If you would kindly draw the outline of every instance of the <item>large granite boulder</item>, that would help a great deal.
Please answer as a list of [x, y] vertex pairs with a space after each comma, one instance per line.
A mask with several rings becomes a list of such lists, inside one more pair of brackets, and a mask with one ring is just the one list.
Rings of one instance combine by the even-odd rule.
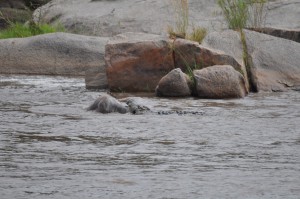
[[243, 75], [245, 68], [242, 61], [238, 62], [234, 57], [227, 54], [220, 50], [209, 48], [199, 44], [199, 43], [188, 40], [182, 39], [176, 39], [173, 44], [174, 55], [175, 63], [175, 68], [181, 68], [184, 72], [195, 69], [199, 69], [215, 65], [230, 65], [234, 67], [238, 71]]
[[[85, 71], [98, 70], [102, 69], [102, 73], [105, 74], [104, 48], [107, 38], [94, 37], [63, 33], [51, 33], [53, 34], [48, 34], [25, 38], [11, 39], [0, 40], [0, 73], [5, 74], [27, 74], [52, 75], [85, 76]], [[103, 79], [99, 82], [99, 86], [103, 86], [107, 85], [106, 77], [103, 75]]]
[[[129, 32], [144, 32], [156, 34], [162, 34], [166, 33], [167, 27], [175, 24], [176, 17], [173, 9], [171, 0], [153, 0], [149, 1], [145, 0], [138, 1], [130, 0], [54, 0], [34, 12], [37, 19], [41, 15], [43, 20], [47, 22], [60, 22], [69, 30], [77, 33], [102, 36], [112, 36], [120, 33]], [[266, 22], [266, 26], [279, 28], [300, 29], [299, 17], [300, 11], [299, 4], [300, 0], [274, 0], [269, 2], [267, 9], [268, 13]], [[210, 30], [220, 30], [227, 27], [216, 1], [210, 0], [189, 0], [189, 12], [191, 25], [204, 27]], [[39, 14], [40, 10], [42, 14]]]
[[172, 97], [181, 97], [190, 96], [191, 94], [191, 88], [192, 82], [188, 75], [182, 72], [180, 68], [176, 68], [178, 69], [175, 69], [170, 72], [159, 81], [158, 86], [157, 86], [155, 91], [157, 96]]
[[193, 72], [195, 80], [197, 96], [201, 98], [211, 98], [215, 99], [232, 98], [241, 98], [247, 95], [247, 91], [244, 77], [231, 66], [227, 65], [216, 65], [214, 66], [208, 67], [200, 70], [196, 70]]
[[300, 44], [296, 42], [276, 37], [263, 34], [248, 30], [244, 30], [246, 42], [248, 50], [248, 56], [252, 71], [251, 72], [253, 83], [257, 91], [283, 91], [290, 87], [299, 86], [300, 84]]
[[232, 57], [237, 61], [239, 65], [236, 69], [240, 71], [244, 77], [246, 82], [247, 89], [250, 90], [250, 82], [248, 81], [248, 77], [249, 73], [246, 68], [244, 61], [244, 51], [240, 33], [236, 31], [230, 30], [226, 30], [217, 32], [215, 31], [208, 34], [207, 34], [202, 43], [202, 45], [208, 48], [215, 49], [225, 52], [223, 53]]
[[[176, 16], [171, 0], [154, 0], [150, 1], [144, 0], [141, 1], [127, 0], [54, 0], [35, 11], [35, 17], [42, 16], [43, 20], [47, 22], [54, 22], [59, 21], [69, 30], [81, 34], [105, 36], [113, 36], [121, 33], [130, 32], [142, 32], [156, 34], [166, 33], [169, 25], [174, 25]], [[209, 27], [220, 28], [223, 23], [221, 14], [217, 16], [214, 14], [220, 10], [214, 1], [208, 0], [203, 1], [195, 0], [189, 0], [190, 8], [189, 12], [195, 26], [200, 25], [204, 27]]]
[[106, 70], [107, 74], [109, 88], [114, 91], [140, 92], [143, 91], [154, 91], [160, 79], [174, 68], [174, 64], [172, 55], [172, 51], [170, 48], [170, 43], [169, 39], [156, 35], [141, 33], [124, 33], [111, 38], [106, 46], [106, 51], [105, 58], [107, 66]]

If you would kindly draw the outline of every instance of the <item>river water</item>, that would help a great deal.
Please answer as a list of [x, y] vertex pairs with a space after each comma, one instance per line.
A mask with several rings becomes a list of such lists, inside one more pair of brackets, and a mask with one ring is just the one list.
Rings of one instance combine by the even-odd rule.
[[[152, 97], [142, 97], [152, 108], [154, 112], [141, 115], [121, 114], [101, 114], [84, 110], [96, 99], [100, 92], [86, 91], [83, 79], [60, 77], [34, 76], [1, 76], [0, 83], [0, 199], [28, 199], [101, 198], [159, 199], [232, 198], [250, 199], [258, 198], [286, 198], [293, 199], [300, 198], [300, 92], [294, 91], [282, 93], [260, 94], [250, 94], [247, 98], [235, 100], [179, 99], [160, 99]], [[162, 110], [198, 111], [202, 114], [178, 114], [160, 115], [156, 113]]]

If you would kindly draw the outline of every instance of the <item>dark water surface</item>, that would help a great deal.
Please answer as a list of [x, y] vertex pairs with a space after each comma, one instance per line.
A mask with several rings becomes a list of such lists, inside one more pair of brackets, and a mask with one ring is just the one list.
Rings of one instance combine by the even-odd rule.
[[300, 198], [300, 92], [293, 91], [285, 93], [261, 94], [252, 94], [242, 100], [210, 100], [182, 99], [172, 100], [153, 98], [143, 98], [155, 111], [168, 110], [198, 111], [204, 113], [196, 115], [191, 114], [181, 115], [176, 114], [166, 115], [159, 115], [155, 113], [148, 113], [144, 115], [118, 114], [102, 114], [84, 111], [100, 93], [90, 92], [84, 89], [84, 80], [72, 78], [36, 76], [0, 76], [0, 199], [28, 198], [32, 199], [65, 198], [79, 199], [92, 198], [143, 198], [152, 199], [175, 198], [190, 199], [203, 198], [238, 198], [242, 199], [267, 198], [286, 198], [293, 199]]

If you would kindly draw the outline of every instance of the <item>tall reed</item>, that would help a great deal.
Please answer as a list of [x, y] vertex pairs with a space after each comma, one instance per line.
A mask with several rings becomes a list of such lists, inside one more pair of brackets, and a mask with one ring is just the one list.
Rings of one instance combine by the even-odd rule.
[[240, 30], [246, 27], [248, 27], [257, 28], [262, 26], [266, 17], [266, 3], [268, 3], [268, 0], [218, 0], [218, 4], [222, 10], [224, 16], [229, 28], [231, 29]]
[[239, 30], [245, 27], [246, 27], [249, 14], [248, 9], [248, 3], [244, 0], [218, 0], [218, 4], [221, 8], [224, 16], [229, 28], [232, 29]]
[[264, 25], [266, 18], [267, 14], [266, 7], [266, 3], [269, 1], [267, 0], [250, 0], [249, 5], [249, 9], [248, 7], [249, 13], [248, 26], [252, 28], [260, 28]]
[[172, 5], [174, 9], [175, 21], [175, 28], [169, 27], [169, 33], [174, 34], [178, 37], [184, 38], [187, 36], [187, 32], [189, 24], [189, 9], [188, 0], [170, 0], [172, 1]]

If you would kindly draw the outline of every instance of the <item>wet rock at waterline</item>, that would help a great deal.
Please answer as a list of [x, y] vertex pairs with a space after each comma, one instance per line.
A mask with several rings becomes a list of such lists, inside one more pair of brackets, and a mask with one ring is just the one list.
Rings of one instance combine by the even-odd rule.
[[157, 35], [141, 33], [124, 33], [111, 38], [106, 46], [105, 60], [108, 68], [106, 69], [109, 88], [114, 91], [140, 92], [145, 91], [154, 91], [160, 79], [174, 68], [174, 64], [172, 54], [170, 47], [170, 39]]
[[176, 68], [178, 69], [174, 69], [161, 79], [158, 84], [155, 91], [157, 96], [166, 97], [181, 97], [190, 96], [191, 94], [191, 88], [192, 82], [190, 78], [186, 74], [182, 72], [180, 68]]
[[253, 82], [255, 86], [257, 91], [284, 91], [291, 87], [295, 87], [300, 85], [300, 43], [256, 32], [248, 30], [244, 30], [246, 42], [248, 50], [248, 56], [252, 71], [251, 71]]
[[[249, 84], [247, 71], [246, 68], [244, 61], [244, 51], [242, 42], [241, 38], [241, 34], [237, 31], [229, 30], [223, 30], [225, 31], [215, 32], [211, 32], [207, 34], [202, 43], [202, 45], [208, 48], [212, 49], [216, 49], [219, 51], [223, 51], [225, 55], [226, 54], [234, 58], [238, 63], [240, 67], [241, 68], [235, 68], [242, 73], [245, 79], [247, 88], [249, 91], [250, 86]], [[230, 65], [232, 64], [228, 63], [226, 63]]]
[[[90, 69], [99, 68], [104, 68], [105, 63], [104, 58], [104, 47], [108, 38], [84, 36], [65, 33], [53, 33], [51, 34], [46, 34], [32, 37], [0, 40], [0, 73], [5, 74], [27, 74], [50, 75], [62, 75], [81, 76], [85, 76], [85, 72]], [[104, 69], [101, 73], [105, 73]], [[107, 84], [104, 80], [103, 83]]]
[[98, 62], [99, 63], [91, 65], [85, 69], [85, 80], [86, 88], [89, 89], [107, 89], [108, 85], [107, 82], [106, 67], [105, 58], [104, 60], [105, 52], [105, 46], [109, 38], [104, 37], [100, 38], [99, 39], [97, 48], [98, 50], [98, 58], [97, 56]]
[[247, 91], [245, 83], [244, 77], [231, 66], [227, 65], [217, 65], [209, 67], [200, 70], [196, 70], [193, 72], [196, 86], [196, 90], [198, 97], [203, 98], [223, 99], [224, 98], [241, 98], [247, 96]]
[[107, 94], [102, 94], [102, 95], [98, 97], [92, 105], [87, 109], [88, 111], [93, 110], [102, 113], [110, 113], [114, 112], [123, 113], [121, 114], [127, 113], [129, 109], [128, 108], [126, 105], [126, 104], [120, 102], [115, 98]]

